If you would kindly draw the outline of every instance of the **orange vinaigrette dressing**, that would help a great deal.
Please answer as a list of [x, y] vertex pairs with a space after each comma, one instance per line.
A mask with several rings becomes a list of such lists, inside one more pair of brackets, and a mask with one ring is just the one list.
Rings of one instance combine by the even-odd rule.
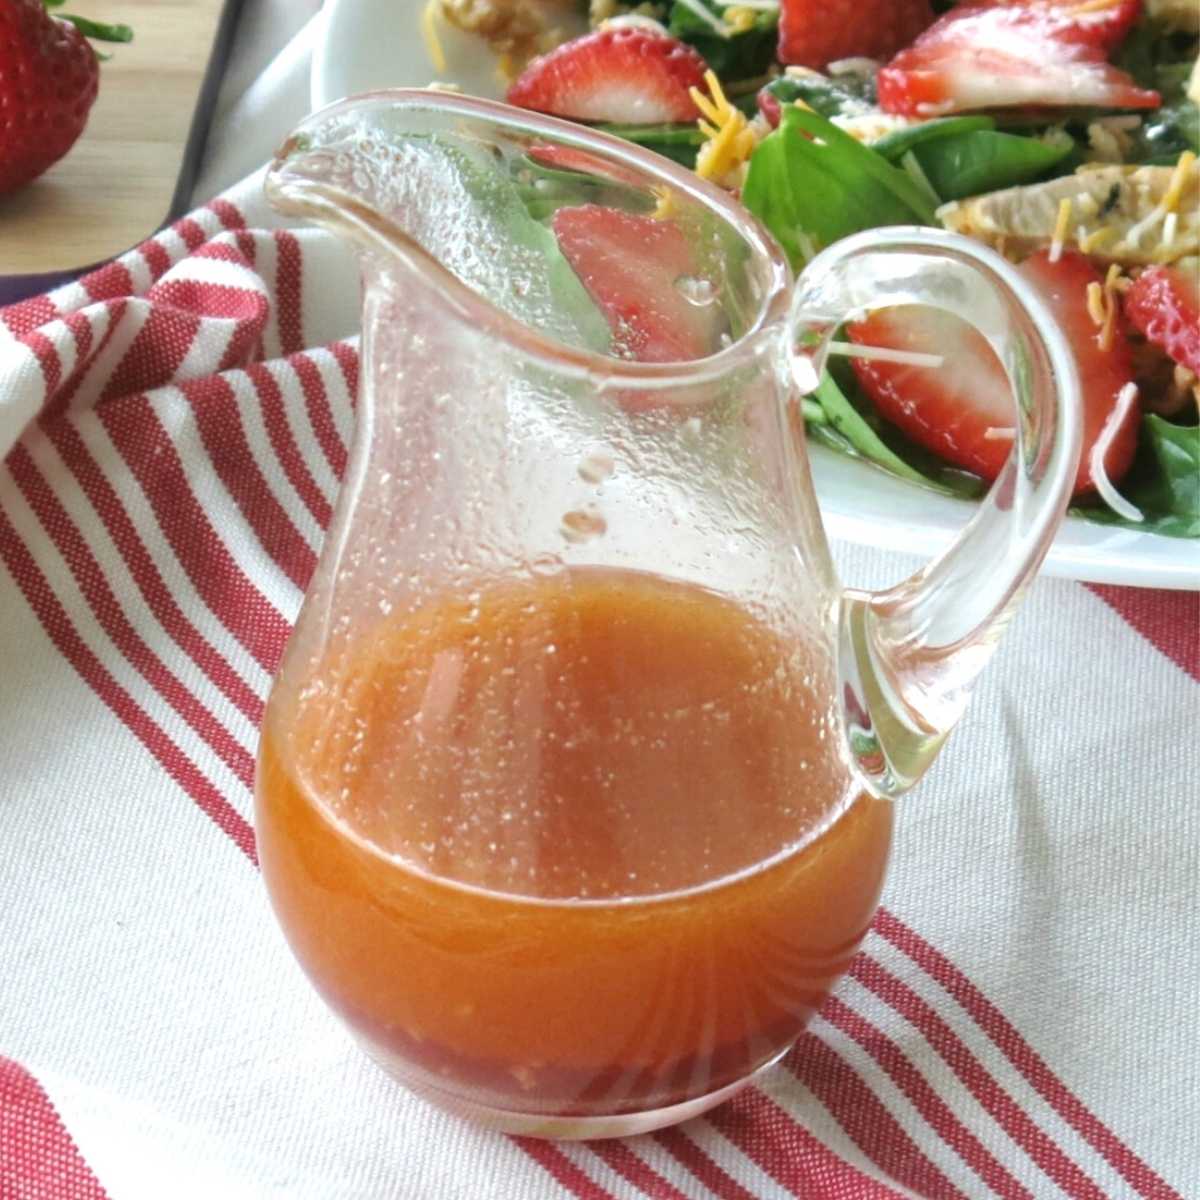
[[785, 639], [741, 606], [706, 590], [634, 572], [588, 569], [452, 598], [378, 628], [367, 639], [332, 647], [315, 674], [272, 695], [260, 751], [256, 829], [270, 895], [293, 950], [323, 995], [377, 1056], [411, 1085], [511, 1111], [582, 1115], [663, 1108], [725, 1087], [772, 1059], [793, 1041], [859, 945], [878, 901], [891, 836], [891, 804], [855, 794], [828, 715], [833, 678], [824, 655]]

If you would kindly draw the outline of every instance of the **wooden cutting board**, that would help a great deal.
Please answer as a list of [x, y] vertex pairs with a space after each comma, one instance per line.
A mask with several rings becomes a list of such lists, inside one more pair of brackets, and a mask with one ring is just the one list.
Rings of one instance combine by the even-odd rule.
[[112, 58], [101, 65], [101, 87], [84, 134], [64, 159], [26, 189], [0, 199], [0, 276], [71, 272], [113, 257], [151, 235], [176, 214], [186, 200], [240, 0], [70, 0], [67, 11], [108, 23], [126, 23], [135, 30], [132, 44], [100, 45]]

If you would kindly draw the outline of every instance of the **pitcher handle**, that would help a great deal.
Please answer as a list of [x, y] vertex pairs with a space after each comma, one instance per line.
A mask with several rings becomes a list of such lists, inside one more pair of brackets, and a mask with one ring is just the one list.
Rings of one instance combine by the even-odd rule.
[[846, 589], [841, 600], [839, 662], [844, 733], [851, 758], [867, 785], [879, 795], [898, 795], [918, 780], [965, 709], [971, 689], [1052, 543], [1071, 495], [1081, 449], [1081, 391], [1076, 363], [1048, 305], [1005, 259], [963, 236], [917, 227], [896, 227], [870, 231], [838, 242], [808, 264], [797, 284], [791, 312], [797, 348], [793, 366], [806, 391], [816, 385], [836, 326], [870, 310], [900, 304], [922, 304], [947, 309], [972, 323], [993, 347], [1013, 386], [1016, 437], [1013, 452], [967, 526], [948, 549], [903, 583], [876, 593]]

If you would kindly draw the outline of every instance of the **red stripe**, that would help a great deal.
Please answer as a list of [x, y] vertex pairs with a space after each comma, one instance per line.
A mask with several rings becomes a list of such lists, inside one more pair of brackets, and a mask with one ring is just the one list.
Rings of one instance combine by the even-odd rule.
[[208, 233], [195, 217], [187, 216], [175, 222], [171, 228], [183, 241], [189, 251], [194, 251], [208, 239]]
[[330, 504], [315, 482], [301, 453], [291, 429], [282, 392], [272, 372], [263, 365], [254, 365], [245, 372], [257, 391], [264, 422], [273, 449], [289, 481], [318, 525], [323, 529], [327, 527], [331, 517]]
[[1200, 683], [1200, 591], [1162, 591], [1088, 584], [1088, 588], [1115, 611], [1140, 634], [1193, 679]]
[[107, 1194], [83, 1158], [49, 1098], [34, 1076], [13, 1060], [0, 1056], [0, 1200], [107, 1200]]
[[236, 396], [229, 382], [217, 375], [180, 385], [191, 406], [196, 423], [212, 465], [265, 550], [300, 591], [305, 590], [316, 566], [316, 556], [268, 485], [252, 452], [244, 429]]
[[77, 355], [75, 367], [53, 396], [49, 396], [42, 415], [43, 421], [61, 412], [71, 405], [96, 361], [105, 351], [121, 325], [127, 311], [126, 300], [113, 300], [105, 305], [108, 325], [98, 344], [93, 347], [94, 332], [91, 322], [84, 313], [76, 313], [67, 318], [67, 324], [76, 340]]
[[783, 1062], [813, 1093], [866, 1156], [891, 1178], [928, 1200], [965, 1200], [963, 1194], [912, 1139], [857, 1072], [829, 1046], [814, 1034], [805, 1032]]
[[1015, 1027], [949, 959], [891, 913], [881, 907], [872, 928], [916, 963], [960, 1004], [1009, 1061], [1060, 1116], [1146, 1200], [1183, 1200], [1169, 1185], [1087, 1109], [1029, 1045]]
[[44, 405], [48, 405], [53, 400], [54, 394], [61, 381], [62, 373], [62, 363], [55, 344], [40, 330], [31, 333], [24, 338], [24, 342], [35, 355], [42, 373], [46, 391]]
[[274, 235], [277, 251], [275, 302], [280, 342], [283, 356], [288, 356], [302, 351], [306, 346], [302, 324], [302, 260], [299, 242], [294, 235], [286, 231], [276, 231]]
[[318, 367], [307, 355], [302, 353], [294, 356], [288, 361], [298, 377], [305, 401], [308, 417], [324, 456], [338, 481], [343, 477], [347, 461], [347, 448], [338, 433], [329, 400], [328, 390]]
[[169, 250], [157, 240], [152, 239], [139, 246], [139, 251], [150, 270], [151, 281], [157, 280], [170, 269], [174, 261]]
[[[175, 308], [201, 317], [244, 322], [262, 320], [267, 307], [265, 297], [259, 292], [250, 288], [190, 279], [167, 279], [154, 286], [154, 302], [168, 304]], [[228, 257], [214, 255], [209, 257], [231, 262], [244, 268], [244, 262], [236, 251], [230, 246]], [[142, 386], [131, 390], [145, 390]]]
[[207, 206], [218, 218], [226, 229], [235, 230], [244, 229], [245, 221], [240, 211], [235, 205], [221, 197], [217, 197], [209, 202]]
[[119, 684], [84, 643], [45, 578], [0, 507], [0, 555], [51, 641], [86, 683], [142, 743], [177, 784], [218, 827], [230, 837], [252, 862], [258, 863], [251, 826]]
[[794, 1196], [805, 1198], [820, 1196], [825, 1200], [901, 1200], [900, 1194], [843, 1160], [808, 1130], [796, 1123], [784, 1109], [756, 1088], [751, 1086], [705, 1116], [711, 1124], [750, 1159]]
[[893, 1081], [925, 1120], [993, 1192], [1009, 1200], [1036, 1200], [1033, 1196], [958, 1119], [895, 1042], [869, 1021], [835, 996], [829, 996], [821, 1008], [821, 1015], [867, 1051]]
[[850, 974], [918, 1028], [968, 1090], [1043, 1172], [1068, 1195], [1083, 1200], [1105, 1200], [1103, 1192], [1093, 1181], [992, 1077], [948, 1024], [927, 1002], [875, 960], [863, 955], [851, 965]]
[[253, 787], [254, 758], [152, 652], [131, 624], [81, 533], [47, 483], [24, 446], [19, 444], [10, 454], [6, 463], [16, 484], [48, 536], [59, 551], [99, 623], [122, 655], [250, 791]]
[[353, 402], [357, 400], [359, 377], [359, 355], [353, 346], [343, 341], [332, 343], [328, 348], [340, 367], [346, 382], [347, 390]]
[[99, 398], [101, 402], [133, 392], [147, 390], [170, 383], [190, 350], [200, 328], [200, 317], [193, 313], [167, 307], [154, 306], [105, 384]]
[[530, 1137], [513, 1137], [513, 1142], [540, 1165], [560, 1184], [581, 1200], [614, 1200], [612, 1194], [595, 1182], [565, 1156], [553, 1143]]
[[103, 301], [133, 294], [135, 289], [132, 278], [127, 267], [118, 259], [107, 264], [83, 277], [80, 282], [92, 301]]
[[57, 308], [47, 295], [40, 295], [0, 309], [0, 319], [15, 336], [22, 336], [60, 316]]
[[248, 264], [252, 266], [256, 263], [258, 239], [252, 232], [242, 229], [236, 233], [236, 241], [239, 249]]
[[[274, 671], [291, 627], [282, 615], [242, 572], [192, 491], [178, 452], [146, 397], [134, 396], [98, 410], [105, 428], [146, 495], [162, 529], [190, 581], [206, 604], [236, 639], [266, 671]], [[219, 380], [214, 380], [215, 385], [228, 387]]]
[[254, 725], [261, 723], [264, 707], [263, 701], [200, 632], [176, 602], [122, 502], [77, 430], [66, 421], [55, 421], [45, 425], [45, 431], [103, 523], [146, 603], [167, 634], [232, 704]]
[[683, 1166], [705, 1187], [721, 1200], [759, 1200], [721, 1167], [681, 1128], [677, 1126], [658, 1131], [651, 1135], [673, 1158]]
[[625, 1142], [614, 1140], [606, 1140], [588, 1143], [586, 1148], [603, 1161], [613, 1170], [654, 1200], [689, 1200], [682, 1192], [635, 1154]]

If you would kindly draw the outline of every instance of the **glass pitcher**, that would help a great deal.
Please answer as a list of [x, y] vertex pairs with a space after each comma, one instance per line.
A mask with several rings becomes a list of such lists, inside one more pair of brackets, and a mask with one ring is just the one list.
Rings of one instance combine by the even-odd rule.
[[[850, 238], [821, 253], [794, 282], [778, 247], [734, 200], [664, 159], [561, 121], [457, 96], [399, 90], [349, 100], [309, 118], [281, 149], [266, 182], [274, 205], [347, 237], [360, 255], [364, 287], [361, 391], [351, 458], [322, 556], [268, 703], [258, 763], [257, 832], [268, 893], [296, 956], [324, 998], [382, 1066], [429, 1100], [507, 1131], [568, 1138], [625, 1135], [680, 1121], [718, 1103], [786, 1052], [856, 952], [878, 902], [892, 831], [892, 799], [918, 779], [938, 749], [1061, 521], [1079, 458], [1079, 379], [1050, 314], [1005, 262], [982, 246], [928, 228], [887, 228]], [[835, 329], [851, 315], [904, 302], [942, 306], [970, 319], [1001, 358], [1014, 385], [1017, 439], [1010, 463], [955, 546], [913, 578], [880, 594], [843, 592], [836, 581], [809, 477], [800, 399], [816, 382]]]

